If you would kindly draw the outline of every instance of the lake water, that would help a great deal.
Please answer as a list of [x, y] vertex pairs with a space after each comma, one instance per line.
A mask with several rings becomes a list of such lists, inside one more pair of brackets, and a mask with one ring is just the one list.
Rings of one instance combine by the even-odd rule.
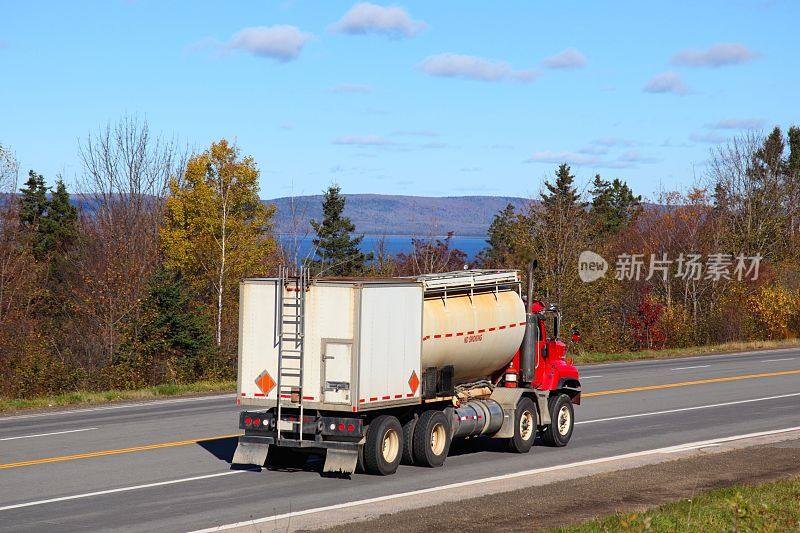
[[[393, 255], [400, 253], [409, 253], [412, 249], [412, 236], [388, 236], [384, 237], [365, 235], [361, 243], [360, 249], [364, 252], [375, 252], [382, 238], [384, 241], [385, 247], [387, 252]], [[456, 248], [466, 253], [470, 261], [486, 246], [485, 237], [462, 237], [454, 236], [451, 240], [451, 248]], [[312, 236], [301, 240], [299, 247], [299, 253], [300, 257], [309, 257], [313, 252]], [[288, 241], [290, 237], [282, 235], [277, 238], [282, 242]], [[443, 239], [445, 237], [437, 237]]]

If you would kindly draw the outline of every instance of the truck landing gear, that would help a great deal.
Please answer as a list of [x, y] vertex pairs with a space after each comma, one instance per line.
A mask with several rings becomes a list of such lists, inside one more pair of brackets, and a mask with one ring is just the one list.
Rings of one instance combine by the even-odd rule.
[[559, 394], [550, 398], [548, 402], [551, 420], [550, 424], [541, 428], [541, 434], [542, 440], [546, 445], [554, 447], [562, 447], [567, 445], [571, 437], [574, 426], [574, 412], [571, 400], [569, 396], [565, 394]]
[[527, 453], [533, 445], [535, 439], [537, 423], [536, 408], [531, 398], [523, 397], [519, 401], [515, 410], [514, 436], [507, 441], [507, 447], [510, 452], [515, 453]]

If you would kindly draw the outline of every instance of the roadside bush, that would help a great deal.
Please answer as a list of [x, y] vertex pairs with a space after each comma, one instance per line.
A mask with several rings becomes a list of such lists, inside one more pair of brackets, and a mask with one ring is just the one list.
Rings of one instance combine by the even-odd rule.
[[664, 308], [662, 313], [658, 320], [658, 328], [663, 332], [665, 340], [665, 347], [670, 348], [681, 348], [691, 346], [696, 343], [694, 328], [691, 323], [689, 315], [684, 307], [685, 306], [673, 304]]
[[798, 332], [790, 330], [790, 324], [796, 322], [800, 300], [796, 291], [790, 291], [781, 284], [763, 286], [759, 292], [749, 298], [749, 304], [758, 329], [757, 334], [761, 339], [772, 340], [787, 339], [796, 336]]

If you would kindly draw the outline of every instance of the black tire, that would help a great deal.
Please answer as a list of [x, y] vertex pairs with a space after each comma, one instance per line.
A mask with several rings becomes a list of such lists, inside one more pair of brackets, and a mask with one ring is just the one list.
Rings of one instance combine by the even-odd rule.
[[415, 464], [428, 467], [439, 467], [445, 462], [451, 443], [451, 433], [447, 417], [442, 411], [434, 410], [429, 410], [422, 413], [417, 422], [413, 433], [412, 446]]
[[565, 394], [559, 394], [550, 397], [548, 403], [551, 420], [550, 424], [541, 428], [542, 441], [545, 445], [555, 447], [562, 447], [567, 445], [573, 432], [574, 426], [574, 409], [570, 397]]
[[401, 464], [408, 465], [412, 465], [415, 463], [413, 455], [413, 435], [418, 419], [416, 415], [404, 423], [402, 427], [403, 431], [403, 451], [401, 460]]
[[396, 417], [388, 415], [380, 415], [369, 424], [363, 449], [363, 456], [364, 468], [366, 472], [375, 475], [391, 475], [398, 469], [403, 453], [403, 429]]
[[507, 441], [507, 447], [509, 452], [522, 454], [529, 452], [535, 440], [537, 424], [537, 411], [534, 403], [529, 397], [523, 397], [518, 402], [515, 410], [514, 431], [514, 436]]

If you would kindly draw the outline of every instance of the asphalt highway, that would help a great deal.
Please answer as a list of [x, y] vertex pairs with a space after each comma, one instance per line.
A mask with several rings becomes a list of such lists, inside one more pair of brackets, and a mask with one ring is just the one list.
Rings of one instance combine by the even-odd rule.
[[576, 408], [577, 425], [570, 445], [559, 450], [538, 445], [527, 455], [504, 454], [487, 442], [455, 447], [443, 468], [433, 469], [401, 466], [396, 475], [385, 477], [355, 475], [350, 479], [322, 477], [312, 463], [302, 470], [233, 471], [229, 465], [236, 443], [238, 409], [233, 395], [94, 407], [54, 412], [25, 414], [0, 418], [0, 531], [189, 531], [472, 480], [520, 471], [711, 439], [800, 426], [800, 349], [587, 366], [581, 369], [584, 394], [583, 404]]

